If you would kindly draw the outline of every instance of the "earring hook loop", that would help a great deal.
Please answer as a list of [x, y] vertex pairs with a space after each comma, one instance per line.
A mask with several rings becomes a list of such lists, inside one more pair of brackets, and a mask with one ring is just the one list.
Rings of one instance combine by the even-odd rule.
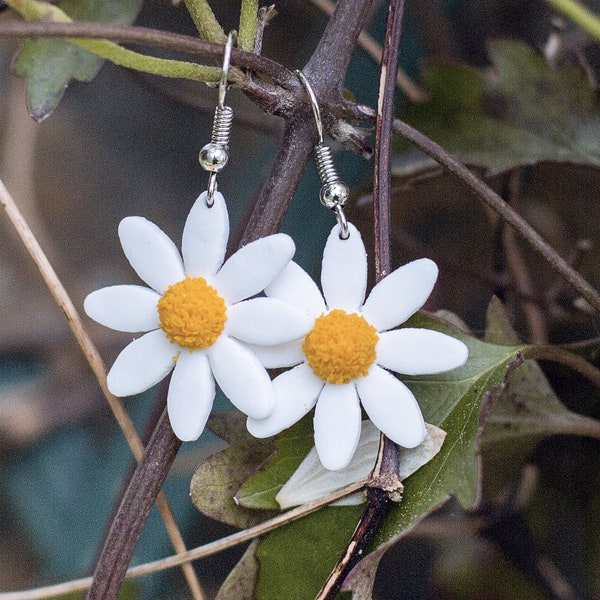
[[334, 210], [338, 224], [340, 227], [340, 231], [339, 236], [341, 240], [345, 240], [349, 238], [350, 234], [347, 219], [342, 207], [340, 204], [337, 204], [333, 210]]
[[237, 41], [237, 31], [231, 31], [228, 36], [224, 49], [222, 65], [222, 74], [219, 83], [219, 87], [218, 106], [222, 109], [224, 106], [227, 89], [228, 77], [233, 44]]
[[323, 144], [324, 140], [323, 133], [323, 128], [320, 110], [316, 96], [312, 87], [301, 70], [295, 70], [295, 73], [300, 80], [310, 100], [311, 106], [315, 120], [319, 137], [319, 144]]

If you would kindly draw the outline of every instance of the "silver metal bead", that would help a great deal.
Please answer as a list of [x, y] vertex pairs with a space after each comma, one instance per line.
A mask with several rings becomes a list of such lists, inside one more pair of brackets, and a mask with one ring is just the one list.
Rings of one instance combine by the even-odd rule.
[[209, 143], [202, 148], [199, 154], [199, 162], [203, 169], [213, 172], [218, 172], [224, 168], [228, 161], [229, 156], [227, 147], [219, 144]]
[[333, 209], [337, 206], [343, 206], [349, 197], [350, 192], [348, 187], [342, 182], [338, 180], [325, 183], [320, 190], [320, 197], [321, 203], [329, 209]]

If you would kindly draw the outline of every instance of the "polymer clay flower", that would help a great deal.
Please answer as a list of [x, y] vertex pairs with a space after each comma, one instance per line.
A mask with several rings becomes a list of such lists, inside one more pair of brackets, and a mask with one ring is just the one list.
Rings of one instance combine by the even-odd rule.
[[134, 285], [119, 285], [102, 288], [88, 295], [84, 304], [87, 314], [99, 323], [116, 330], [128, 332], [147, 332], [123, 349], [108, 373], [107, 386], [116, 396], [129, 396], [146, 390], [158, 383], [173, 370], [167, 397], [168, 414], [175, 434], [183, 441], [196, 440], [203, 430], [215, 397], [215, 379], [223, 392], [238, 409], [255, 419], [267, 418], [275, 408], [276, 401], [271, 381], [264, 367], [244, 342], [256, 344], [278, 344], [300, 337], [309, 325], [307, 316], [289, 304], [274, 298], [257, 298], [246, 300], [260, 292], [279, 275], [292, 258], [295, 248], [293, 241], [285, 234], [268, 236], [245, 246], [224, 262], [229, 230], [229, 219], [223, 195], [215, 193], [213, 207], [207, 207], [205, 192], [195, 202], [185, 223], [182, 240], [182, 257], [170, 238], [154, 224], [142, 217], [127, 217], [119, 224], [119, 236], [125, 255], [138, 275], [149, 287]]
[[268, 297], [280, 299], [305, 310], [311, 316], [312, 326], [305, 336], [291, 343], [255, 349], [266, 367], [296, 366], [275, 378], [273, 382], [277, 398], [276, 408], [270, 416], [262, 419], [250, 416], [247, 421], [248, 430], [256, 437], [270, 437], [289, 427], [316, 406], [314, 418], [315, 447], [323, 466], [333, 471], [348, 465], [357, 447], [361, 430], [361, 404], [373, 424], [390, 439], [405, 448], [415, 448], [425, 439], [426, 431], [419, 405], [409, 388], [388, 371], [411, 375], [433, 374], [453, 369], [465, 363], [468, 355], [467, 347], [459, 340], [429, 329], [407, 328], [394, 329], [421, 308], [433, 289], [438, 273], [436, 264], [428, 259], [416, 260], [401, 267], [385, 277], [374, 287], [366, 300], [367, 262], [365, 249], [359, 231], [349, 223], [350, 237], [344, 241], [339, 235], [339, 226], [334, 226], [324, 249], [321, 279], [324, 298], [308, 274], [292, 261], [277, 279], [264, 290]]

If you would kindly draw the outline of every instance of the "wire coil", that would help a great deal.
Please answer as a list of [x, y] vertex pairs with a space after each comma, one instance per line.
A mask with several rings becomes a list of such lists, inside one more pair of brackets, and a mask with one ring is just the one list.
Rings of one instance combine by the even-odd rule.
[[316, 165], [319, 176], [323, 183], [329, 183], [340, 180], [333, 161], [333, 156], [331, 148], [327, 146], [319, 144], [314, 149]]
[[211, 138], [211, 143], [223, 146], [228, 146], [233, 122], [233, 109], [229, 106], [216, 106]]

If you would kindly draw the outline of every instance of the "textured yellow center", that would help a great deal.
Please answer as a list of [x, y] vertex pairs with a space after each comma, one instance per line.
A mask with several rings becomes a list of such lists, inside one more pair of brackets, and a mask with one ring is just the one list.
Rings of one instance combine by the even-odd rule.
[[206, 280], [201, 277], [194, 278], [188, 277], [183, 280], [171, 285], [166, 291], [158, 303], [158, 311], [160, 319], [160, 325], [170, 341], [191, 350], [205, 349], [212, 345], [222, 333], [227, 319], [225, 302], [213, 287], [207, 284]]
[[355, 313], [347, 313], [342, 310], [336, 309], [317, 318], [313, 328], [303, 341], [303, 350], [314, 373], [319, 377], [330, 383], [339, 384], [348, 383], [354, 379], [367, 375], [370, 366], [375, 362], [376, 356], [375, 348], [379, 338], [376, 328], [372, 326], [361, 316]]

